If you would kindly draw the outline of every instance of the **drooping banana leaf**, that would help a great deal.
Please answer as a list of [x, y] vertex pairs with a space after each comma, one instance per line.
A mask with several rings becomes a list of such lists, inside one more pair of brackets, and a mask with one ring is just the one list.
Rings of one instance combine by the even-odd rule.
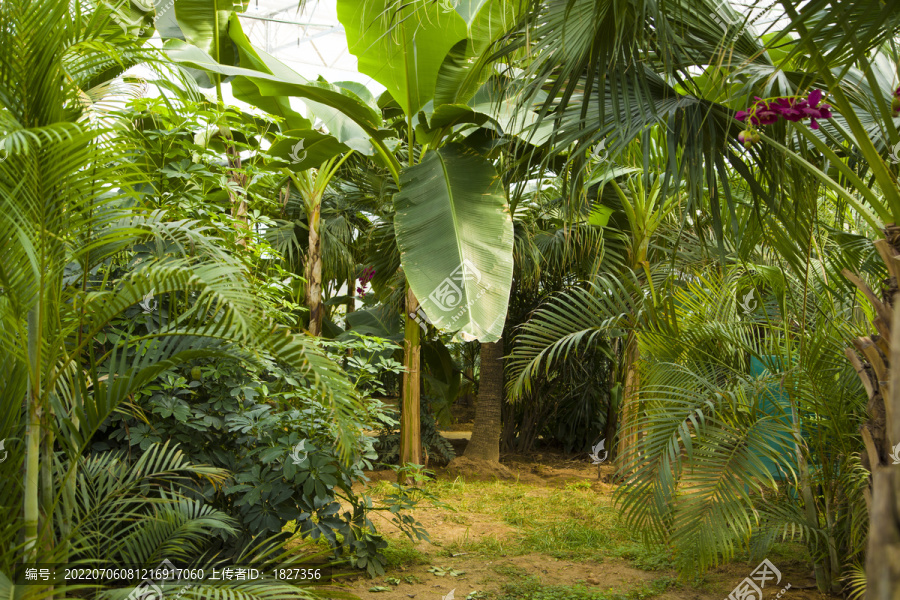
[[177, 23], [187, 42], [198, 47], [223, 64], [235, 64], [237, 58], [231, 40], [228, 35], [229, 23], [236, 10], [243, 11], [243, 4], [232, 0], [178, 0], [174, 5], [174, 12]]
[[463, 338], [491, 342], [499, 339], [503, 330], [512, 278], [513, 225], [502, 183], [492, 164], [480, 155], [459, 145], [453, 144], [427, 154], [420, 163], [401, 172], [401, 191], [394, 196], [396, 238], [401, 254], [401, 263], [408, 281], [426, 314], [437, 327], [459, 332]]
[[257, 87], [259, 96], [263, 98], [276, 97], [297, 97], [310, 100], [337, 109], [358, 125], [370, 136], [375, 136], [382, 123], [381, 115], [357, 96], [324, 81], [309, 81], [276, 59], [256, 50], [256, 55], [265, 62], [268, 72], [251, 68], [229, 66], [218, 63], [201, 49], [179, 40], [168, 40], [164, 47], [169, 58], [183, 65], [229, 76], [235, 76], [238, 83], [243, 78]]

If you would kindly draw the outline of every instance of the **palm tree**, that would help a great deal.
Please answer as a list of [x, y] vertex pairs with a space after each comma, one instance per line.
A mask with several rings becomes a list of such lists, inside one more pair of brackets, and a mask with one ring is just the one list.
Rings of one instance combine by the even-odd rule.
[[322, 298], [322, 256], [323, 250], [322, 246], [321, 215], [323, 198], [327, 187], [342, 165], [351, 156], [352, 150], [341, 157], [333, 157], [314, 170], [308, 169], [295, 174], [288, 172], [292, 181], [303, 201], [309, 233], [306, 267], [307, 293], [307, 304], [310, 310], [309, 331], [314, 336], [321, 336], [323, 315]]

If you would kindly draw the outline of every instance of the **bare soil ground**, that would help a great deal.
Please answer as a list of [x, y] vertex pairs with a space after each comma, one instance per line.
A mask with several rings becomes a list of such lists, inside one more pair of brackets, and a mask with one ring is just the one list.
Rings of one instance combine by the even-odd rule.
[[[526, 456], [503, 456], [501, 462], [510, 475], [498, 482], [496, 469], [483, 469], [476, 463], [463, 461], [454, 468], [437, 468], [435, 486], [452, 510], [423, 506], [413, 512], [429, 533], [432, 542], [411, 543], [385, 523], [375, 523], [391, 540], [389, 558], [392, 563], [383, 577], [347, 580], [343, 589], [364, 600], [444, 600], [452, 589], [456, 600], [465, 599], [471, 592], [480, 591], [477, 599], [566, 600], [642, 600], [650, 597], [677, 600], [723, 600], [757, 565], [740, 560], [715, 568], [694, 581], [682, 581], [670, 564], [641, 562], [639, 546], [628, 538], [631, 533], [621, 527], [610, 498], [616, 486], [610, 483], [613, 467], [602, 464], [600, 471], [587, 460], [545, 453]], [[822, 600], [833, 597], [818, 593], [802, 548], [794, 545], [769, 558], [783, 573], [779, 585], [769, 584], [763, 591], [765, 600], [773, 599], [789, 583], [791, 587], [780, 597], [785, 600]], [[598, 525], [589, 523], [591, 506], [609, 515], [610, 553], [592, 552], [589, 557], [578, 554], [579, 519], [583, 519], [585, 532]], [[369, 472], [371, 481], [367, 487], [375, 497], [395, 478], [392, 471]], [[535, 551], [544, 536], [562, 535], [559, 553], [550, 543], [548, 551]], [[554, 523], [564, 518], [575, 526], [563, 534], [554, 529]], [[465, 442], [460, 432], [454, 432], [452, 440], [458, 451]], [[575, 551], [562, 551], [566, 543]]]

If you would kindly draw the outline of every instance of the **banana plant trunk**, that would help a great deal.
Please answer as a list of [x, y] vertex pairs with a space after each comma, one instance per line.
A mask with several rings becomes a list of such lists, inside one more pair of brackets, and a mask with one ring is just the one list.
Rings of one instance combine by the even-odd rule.
[[464, 453], [466, 457], [490, 461], [499, 462], [499, 450], [501, 427], [501, 416], [504, 397], [504, 387], [503, 382], [504, 370], [503, 359], [504, 349], [503, 338], [495, 342], [481, 343], [481, 367], [479, 389], [472, 435]]
[[307, 280], [307, 304], [310, 310], [309, 331], [313, 336], [321, 336], [323, 314], [322, 303], [322, 255], [320, 229], [321, 225], [321, 203], [316, 201], [308, 216], [309, 233], [308, 240], [308, 254], [306, 274]]
[[[405, 370], [402, 381], [402, 405], [400, 429], [400, 464], [405, 465], [409, 463], [418, 465], [422, 464], [422, 448], [420, 418], [420, 330], [419, 324], [410, 316], [416, 314], [419, 304], [411, 288], [407, 287], [406, 298], [406, 308], [404, 350], [404, 364]], [[403, 483], [402, 475], [399, 482]]]
[[898, 283], [900, 276], [900, 228], [894, 224], [889, 224], [884, 228], [885, 238], [874, 244], [886, 266], [890, 277], [888, 286], [880, 298], [856, 275], [846, 270], [842, 272], [865, 296], [874, 308], [875, 316], [872, 322], [878, 333], [852, 340], [854, 349], [847, 348], [844, 353], [856, 370], [868, 395], [867, 411], [869, 418], [860, 428], [865, 450], [861, 455], [861, 463], [871, 471], [871, 489], [866, 491], [866, 499], [869, 509], [869, 536], [866, 560], [867, 600], [900, 600], [900, 470], [891, 458], [900, 452], [894, 450], [900, 442], [900, 310], [894, 310], [898, 301]]

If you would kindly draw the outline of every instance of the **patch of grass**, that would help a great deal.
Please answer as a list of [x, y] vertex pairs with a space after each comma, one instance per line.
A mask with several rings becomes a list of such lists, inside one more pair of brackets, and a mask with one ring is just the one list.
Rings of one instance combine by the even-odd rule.
[[662, 544], [654, 544], [649, 546], [640, 542], [629, 542], [631, 543], [621, 545], [615, 550], [613, 554], [631, 562], [634, 567], [647, 571], [651, 571], [666, 570], [675, 568], [675, 562], [670, 552]]
[[408, 538], [385, 538], [389, 545], [383, 550], [386, 560], [386, 566], [391, 567], [402, 565], [415, 565], [428, 563], [430, 559], [427, 555], [415, 548], [413, 543]]
[[579, 480], [577, 481], [570, 481], [565, 484], [565, 491], [586, 491], [591, 489], [591, 482], [584, 480]]
[[779, 562], [789, 563], [791, 562], [805, 564], [809, 564], [812, 562], [808, 548], [804, 544], [795, 542], [776, 542], [767, 553], [767, 557], [775, 564]]
[[471, 519], [463, 515], [453, 513], [445, 516], [445, 520], [454, 523], [462, 525], [471, 525]]
[[394, 493], [395, 489], [390, 481], [384, 480], [380, 480], [370, 484], [366, 489], [365, 493], [370, 496], [381, 497]]
[[502, 564], [500, 565], [496, 565], [492, 567], [493, 571], [500, 575], [511, 578], [520, 578], [527, 577], [527, 572], [524, 568], [509, 564]]
[[514, 553], [514, 545], [510, 546], [502, 540], [492, 537], [487, 537], [479, 539], [469, 539], [468, 534], [461, 540], [453, 541], [445, 546], [441, 554], [446, 556], [450, 556], [461, 553], [465, 553], [478, 554], [490, 556], [499, 556]]
[[637, 589], [627, 592], [619, 592], [612, 590], [603, 591], [583, 584], [567, 585], [543, 585], [535, 576], [528, 576], [517, 581], [505, 584], [496, 600], [646, 600], [661, 594], [675, 584], [674, 579], [666, 577], [656, 580]]

